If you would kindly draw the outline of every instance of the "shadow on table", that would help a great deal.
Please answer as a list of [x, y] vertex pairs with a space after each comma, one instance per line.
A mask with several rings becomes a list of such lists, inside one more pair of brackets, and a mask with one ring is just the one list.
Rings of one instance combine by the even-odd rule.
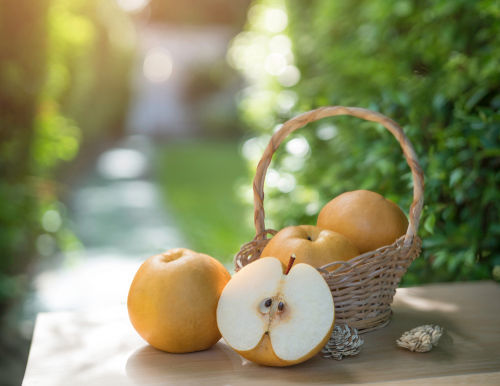
[[[240, 356], [221, 340], [209, 350], [192, 353], [182, 354], [171, 354], [157, 350], [151, 346], [145, 346], [132, 353], [126, 364], [126, 375], [136, 384], [147, 384], [159, 382], [166, 384], [201, 384], [210, 384], [214, 383], [221, 384], [237, 381], [239, 385], [262, 383], [267, 383], [275, 385], [281, 382], [308, 383], [313, 383], [317, 380], [322, 382], [326, 379], [316, 379], [316, 371], [326, 360], [318, 356], [302, 364], [286, 368], [277, 368], [261, 366], [248, 361]], [[342, 372], [342, 380], [350, 379], [349, 374], [344, 372], [341, 368], [336, 368], [335, 373]]]
[[159, 381], [170, 381], [174, 383], [191, 379], [201, 378], [215, 372], [232, 372], [233, 368], [238, 366], [237, 359], [229, 352], [230, 348], [223, 344], [219, 343], [208, 350], [193, 353], [179, 354], [172, 354], [158, 350], [149, 345], [140, 348], [133, 352], [128, 359], [126, 365], [126, 375], [137, 384], [147, 384]]

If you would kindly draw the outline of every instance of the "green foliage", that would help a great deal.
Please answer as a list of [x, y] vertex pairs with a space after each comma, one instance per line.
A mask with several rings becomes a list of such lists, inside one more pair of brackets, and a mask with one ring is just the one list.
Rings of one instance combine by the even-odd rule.
[[62, 189], [56, 181], [56, 175], [67, 162], [73, 160], [80, 148], [112, 135], [120, 125], [126, 107], [128, 73], [131, 62], [133, 34], [130, 23], [112, 0], [46, 0], [36, 1], [21, 0], [0, 2], [0, 33], [1, 37], [0, 61], [0, 163], [0, 306], [17, 295], [27, 282], [23, 274], [33, 257], [53, 254], [56, 249], [71, 249], [79, 244], [65, 225], [63, 204], [59, 202]]
[[[415, 147], [425, 174], [425, 204], [419, 233], [423, 240], [423, 254], [413, 264], [404, 279], [405, 284], [437, 281], [491, 278], [494, 266], [500, 265], [499, 226], [500, 145], [500, 10], [496, 1], [461, 1], [361, 0], [345, 2], [322, 0], [307, 2], [292, 0], [286, 2], [256, 0], [250, 12], [247, 31], [235, 39], [230, 51], [230, 60], [249, 78], [251, 86], [241, 102], [242, 115], [259, 133], [269, 133], [273, 126], [300, 112], [324, 105], [350, 105], [364, 107], [379, 111], [400, 123]], [[280, 149], [271, 167], [281, 176], [292, 173], [297, 187], [288, 194], [271, 186], [267, 188], [266, 207], [274, 225], [278, 227], [293, 223], [314, 223], [319, 208], [331, 198], [344, 191], [363, 188], [376, 191], [395, 201], [407, 211], [411, 202], [411, 175], [395, 139], [381, 127], [352, 118], [333, 118], [305, 127], [297, 136], [308, 142], [311, 151], [294, 163], [290, 161], [290, 151]], [[263, 68], [261, 75], [254, 77], [250, 67], [231, 56], [232, 51], [244, 56], [260, 45], [269, 44], [277, 36], [291, 44], [291, 53], [282, 50], [287, 64], [299, 68], [301, 80], [290, 87], [281, 79], [284, 69]], [[250, 16], [271, 9], [287, 10], [288, 24], [286, 30], [276, 32], [264, 29]], [[272, 52], [264, 52], [262, 62], [266, 61]]]
[[18, 2], [3, 2], [0, 6], [0, 36], [2, 36], [0, 50], [0, 115], [0, 290], [0, 308], [4, 299], [16, 295], [19, 281], [14, 276], [26, 262], [26, 255], [30, 253], [32, 232], [40, 228], [36, 218], [36, 201], [31, 190], [32, 182], [29, 177], [30, 169], [30, 144], [34, 136], [32, 127], [39, 95], [43, 87], [46, 38], [44, 34], [47, 1], [41, 1], [34, 4], [22, 0]]
[[[134, 30], [129, 19], [120, 11], [113, 0], [100, 1], [96, 0], [51, 0], [47, 23], [47, 32], [49, 39], [47, 50], [47, 67], [45, 87], [42, 96], [48, 105], [41, 103], [41, 112], [51, 111], [55, 114], [59, 113], [66, 118], [66, 122], [54, 122], [63, 130], [56, 130], [66, 138], [70, 136], [85, 144], [119, 133], [126, 110], [129, 92], [128, 82], [135, 40]], [[63, 140], [69, 152], [72, 145], [67, 140]], [[77, 132], [71, 126], [77, 126], [81, 132], [80, 138]]]
[[224, 263], [230, 263], [233, 257], [243, 243], [247, 242], [253, 236], [249, 217], [245, 211], [245, 206], [236, 198], [235, 189], [241, 178], [246, 175], [245, 164], [238, 152], [237, 146], [232, 142], [182, 142], [163, 146], [157, 154], [161, 154], [156, 161], [159, 181], [169, 207], [175, 215], [175, 219], [191, 248], [200, 252], [208, 254]]

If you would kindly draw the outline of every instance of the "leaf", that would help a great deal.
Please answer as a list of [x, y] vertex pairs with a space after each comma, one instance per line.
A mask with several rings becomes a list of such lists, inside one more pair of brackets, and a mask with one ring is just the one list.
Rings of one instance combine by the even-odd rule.
[[432, 214], [428, 215], [424, 223], [424, 229], [431, 234], [435, 233], [434, 232], [434, 228], [436, 220], [436, 217], [434, 213], [430, 213]]
[[467, 101], [465, 106], [467, 110], [471, 109], [488, 93], [489, 89], [487, 88], [481, 88], [475, 92]]
[[445, 250], [441, 250], [436, 252], [436, 257], [431, 265], [436, 268], [442, 267], [445, 264], [448, 259], [448, 254]]
[[462, 178], [463, 174], [463, 171], [464, 170], [456, 168], [458, 169], [453, 170], [451, 174], [450, 173], [449, 186], [451, 187], [455, 186], [458, 181]]

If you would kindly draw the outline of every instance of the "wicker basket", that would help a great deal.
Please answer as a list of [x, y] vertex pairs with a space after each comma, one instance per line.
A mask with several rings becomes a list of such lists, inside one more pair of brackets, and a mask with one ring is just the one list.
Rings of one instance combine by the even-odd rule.
[[[335, 262], [318, 268], [327, 282], [334, 297], [336, 317], [336, 323], [345, 323], [358, 329], [362, 333], [384, 327], [390, 322], [392, 300], [401, 278], [411, 263], [420, 253], [421, 240], [416, 235], [423, 203], [423, 175], [412, 146], [400, 127], [392, 120], [379, 113], [356, 107], [333, 106], [320, 108], [302, 114], [286, 122], [271, 138], [258, 165], [253, 183], [254, 197], [254, 221], [257, 234], [252, 241], [243, 245], [234, 260], [236, 271], [260, 257], [261, 252], [269, 240], [268, 235], [274, 235], [276, 231], [265, 228], [264, 220], [265, 216], [263, 205], [264, 194], [263, 189], [266, 172], [276, 149], [289, 134], [309, 123], [325, 117], [341, 115], [350, 115], [366, 120], [380, 123], [392, 133], [398, 141], [412, 173], [413, 183], [413, 201], [409, 213], [409, 224], [406, 234], [392, 244], [360, 255], [346, 262]], [[325, 269], [338, 263], [338, 268], [330, 272]]]

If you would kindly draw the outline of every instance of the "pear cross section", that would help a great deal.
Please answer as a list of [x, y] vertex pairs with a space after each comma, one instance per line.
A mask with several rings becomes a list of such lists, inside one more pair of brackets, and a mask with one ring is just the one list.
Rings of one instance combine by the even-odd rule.
[[260, 364], [272, 366], [287, 366], [302, 362], [317, 354], [328, 340], [334, 325], [334, 303], [329, 287], [319, 272], [309, 264], [298, 264], [293, 266], [288, 274], [284, 274], [284, 265], [275, 257], [264, 257], [246, 266], [234, 275], [222, 292], [217, 309], [217, 319], [218, 327], [226, 343], [247, 359]]

